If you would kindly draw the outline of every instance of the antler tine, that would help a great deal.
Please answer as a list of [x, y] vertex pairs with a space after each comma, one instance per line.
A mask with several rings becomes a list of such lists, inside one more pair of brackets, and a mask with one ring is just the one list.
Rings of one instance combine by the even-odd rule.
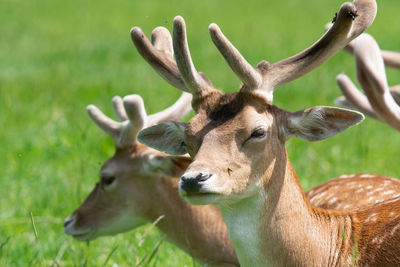
[[127, 147], [136, 143], [137, 142], [136, 137], [137, 133], [146, 125], [147, 117], [142, 98], [138, 95], [130, 95], [123, 98], [123, 100], [118, 96], [113, 97], [113, 106], [117, 115], [123, 122], [116, 122], [102, 113], [100, 109], [93, 105], [88, 105], [87, 110], [89, 115], [96, 124], [114, 140], [116, 147], [121, 148]]
[[334, 100], [334, 104], [337, 106], [341, 106], [341, 107], [353, 110], [357, 110], [361, 112], [358, 108], [351, 103], [343, 96], [339, 96]]
[[240, 53], [224, 35], [220, 29], [217, 24], [213, 23], [209, 27], [209, 31], [213, 42], [225, 59], [234, 73], [236, 74], [243, 83], [247, 89], [252, 89], [259, 88], [262, 83], [262, 77], [246, 60]]
[[136, 133], [146, 126], [147, 124], [147, 115], [142, 97], [134, 94], [135, 95], [129, 95], [124, 97], [123, 100], [123, 104], [131, 125], [132, 125], [133, 130], [135, 138], [136, 138]]
[[123, 121], [127, 120], [128, 118], [128, 117], [125, 110], [123, 105], [123, 101], [121, 97], [117, 96], [114, 96], [112, 100], [113, 106], [115, 113], [120, 120]]
[[381, 53], [384, 60], [385, 66], [400, 69], [400, 53], [392, 51], [382, 50]]
[[[384, 61], [385, 66], [388, 67], [400, 69], [400, 53], [398, 52], [385, 50], [381, 50], [381, 54]], [[352, 40], [344, 49], [345, 51], [351, 54], [355, 53], [354, 52], [354, 46], [355, 40]]]
[[171, 39], [166, 35], [170, 35], [167, 29], [163, 29], [162, 27], [158, 27], [153, 31], [152, 38], [155, 45], [153, 46], [139, 27], [134, 27], [131, 31], [131, 38], [138, 52], [159, 75], [170, 84], [175, 87], [186, 92], [190, 92], [183, 81], [176, 65], [173, 60], [171, 51], [169, 51], [168, 44], [165, 44]]
[[189, 112], [191, 108], [192, 95], [188, 93], [183, 92], [179, 99], [171, 106], [162, 111], [148, 116], [148, 122], [147, 127], [148, 127], [167, 121], [179, 121], [183, 119]]
[[354, 53], [356, 61], [357, 75], [358, 79], [375, 111], [381, 119], [394, 128], [400, 131], [400, 108], [391, 95], [387, 82], [383, 59], [382, 58], [380, 48], [374, 39], [369, 34], [364, 34], [356, 39]]
[[190, 53], [188, 46], [186, 32], [186, 26], [184, 20], [181, 16], [175, 16], [173, 24], [173, 46], [177, 65], [180, 73], [187, 87], [195, 97], [199, 97], [214, 89], [209, 81], [204, 76], [197, 72], [191, 58]]
[[375, 119], [379, 119], [368, 100], [366, 96], [360, 91], [356, 87], [349, 77], [344, 74], [337, 75], [337, 82], [344, 96], [344, 99], [340, 98], [335, 100], [335, 104], [341, 106], [345, 106], [354, 109], [358, 110]]
[[90, 105], [88, 106], [87, 107], [87, 111], [90, 117], [96, 124], [101, 129], [114, 139], [117, 138], [120, 132], [121, 128], [121, 123], [115, 121], [106, 116], [101, 110], [94, 105]]
[[271, 65], [263, 73], [263, 78], [269, 81], [270, 85], [268, 89], [274, 91], [280, 86], [297, 78], [309, 72], [323, 63], [336, 53], [343, 48], [353, 39], [363, 32], [374, 20], [376, 13], [376, 4], [375, 0], [355, 0], [354, 3], [344, 3], [339, 10], [333, 25], [314, 45], [296, 55]]
[[397, 85], [390, 87], [390, 90], [391, 94], [398, 105], [400, 105], [400, 84], [398, 85]]
[[164, 27], [159, 26], [155, 28], [152, 32], [151, 39], [151, 41], [154, 47], [155, 48], [161, 52], [163, 52], [172, 62], [173, 60], [173, 53], [172, 38], [168, 30]]

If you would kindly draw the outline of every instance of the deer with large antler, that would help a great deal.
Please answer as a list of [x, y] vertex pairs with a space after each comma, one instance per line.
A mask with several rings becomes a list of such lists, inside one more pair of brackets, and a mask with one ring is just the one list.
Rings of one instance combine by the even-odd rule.
[[357, 77], [365, 93], [365, 95], [360, 92], [347, 75], [341, 74], [337, 77], [337, 81], [343, 93], [344, 97], [335, 100], [337, 104], [358, 110], [371, 117], [386, 123], [400, 132], [400, 85], [394, 86], [390, 88], [387, 81], [385, 70], [385, 66], [396, 68], [400, 69], [400, 53], [391, 51], [380, 50], [379, 46], [372, 36], [367, 34], [363, 34], [356, 38], [346, 49], [353, 53], [356, 61]]
[[230, 66], [243, 83], [239, 93], [225, 94], [213, 87], [209, 81], [196, 71], [191, 59], [186, 37], [186, 27], [182, 17], [175, 17], [174, 24], [173, 45], [179, 71], [185, 84], [194, 97], [192, 104], [196, 114], [188, 123], [168, 122], [142, 130], [137, 137], [139, 141], [157, 149], [172, 154], [190, 154], [193, 160], [181, 178], [179, 189], [182, 196], [191, 204], [214, 204], [219, 207], [226, 224], [240, 262], [244, 266], [295, 266], [370, 265], [391, 266], [400, 264], [400, 199], [394, 199], [352, 212], [329, 211], [313, 207], [306, 198], [296, 175], [288, 159], [284, 144], [292, 135], [312, 142], [330, 137], [363, 120], [363, 114], [354, 111], [329, 107], [316, 107], [296, 112], [285, 111], [272, 105], [272, 92], [280, 86], [305, 74], [321, 64], [364, 31], [372, 22], [376, 13], [376, 2], [372, 0], [356, 0], [354, 4], [346, 3], [340, 8], [335, 22], [325, 35], [311, 47], [292, 57], [274, 64], [263, 61], [255, 70], [234, 47], [214, 23], [210, 27], [211, 38]]
[[[168, 156], [138, 143], [135, 136], [137, 131], [146, 125], [150, 125], [170, 119], [178, 120], [186, 115], [190, 99], [190, 94], [185, 94], [176, 104], [164, 111], [147, 117], [142, 100], [138, 95], [121, 98], [115, 97], [113, 101], [115, 112], [123, 122], [118, 123], [107, 117], [97, 108], [92, 105], [88, 107], [89, 114], [96, 124], [114, 139], [117, 153], [105, 163], [100, 172], [100, 181], [81, 205], [65, 222], [65, 232], [80, 240], [91, 240], [97, 237], [125, 232], [147, 222], [152, 222], [164, 216], [158, 223], [160, 230], [166, 234], [168, 238], [198, 260], [211, 266], [218, 265], [235, 266], [239, 264], [222, 217], [217, 209], [213, 205], [191, 206], [178, 195], [179, 175], [189, 163], [186, 158]], [[400, 181], [389, 178], [360, 174], [340, 177], [323, 184], [307, 192], [306, 196], [313, 205], [324, 208], [353, 210], [370, 205], [378, 201], [383, 201], [400, 192]], [[173, 85], [185, 86], [180, 76], [172, 56], [172, 42], [170, 34], [165, 28], [159, 27], [152, 32], [152, 45], [138, 28], [132, 29], [132, 36], [135, 44], [143, 43], [141, 54], [162, 57], [163, 60], [152, 60], [151, 56], [145, 57], [157, 71], [164, 73], [167, 80]], [[167, 68], [156, 62], [170, 62]]]

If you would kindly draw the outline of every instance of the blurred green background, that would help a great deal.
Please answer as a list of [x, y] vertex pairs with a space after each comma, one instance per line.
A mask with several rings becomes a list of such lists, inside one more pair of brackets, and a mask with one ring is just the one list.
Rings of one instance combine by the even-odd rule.
[[[63, 221], [83, 200], [97, 181], [101, 164], [114, 154], [113, 141], [98, 129], [87, 116], [85, 108], [88, 104], [95, 104], [109, 115], [113, 115], [111, 101], [114, 95], [140, 94], [144, 99], [148, 113], [157, 112], [173, 103], [181, 93], [167, 84], [139, 56], [131, 42], [129, 32], [133, 26], [139, 26], [149, 35], [154, 27], [161, 25], [171, 29], [174, 16], [181, 15], [186, 19], [189, 44], [197, 69], [204, 72], [218, 88], [228, 91], [236, 91], [240, 84], [210, 40], [207, 27], [212, 22], [216, 22], [253, 66], [263, 59], [274, 62], [292, 55], [309, 46], [322, 35], [325, 23], [331, 21], [343, 0], [318, 1], [314, 0], [269, 1], [253, 0], [240, 1], [216, 0], [190, 1], [113, 1], [1, 0], [0, 5], [0, 151], [0, 168], [3, 172], [0, 179], [0, 266], [100, 266], [106, 262], [108, 255], [112, 254], [106, 265], [132, 266], [152, 251], [162, 237], [155, 229], [140, 248], [136, 245], [148, 226], [118, 236], [101, 238], [88, 244], [75, 241], [63, 233]], [[400, 134], [388, 126], [368, 118], [362, 124], [325, 141], [314, 143], [292, 140], [287, 145], [290, 158], [305, 190], [343, 173], [375, 173], [396, 177], [400, 176], [399, 152]], [[341, 52], [317, 70], [279, 89], [275, 95], [275, 105], [293, 111], [316, 105], [333, 105], [333, 101], [340, 93], [335, 81], [335, 76], [343, 71], [355, 80], [354, 60], [351, 55]], [[400, 24], [399, 20], [400, 0], [384, 0], [379, 2], [377, 18], [368, 31], [376, 38], [382, 48], [390, 50], [400, 50]], [[170, 243], [163, 243], [151, 265], [166, 266], [196, 266], [192, 258]], [[399, 72], [388, 70], [388, 80], [391, 85], [400, 83]], [[31, 224], [30, 211], [34, 215], [38, 236], [37, 240]]]

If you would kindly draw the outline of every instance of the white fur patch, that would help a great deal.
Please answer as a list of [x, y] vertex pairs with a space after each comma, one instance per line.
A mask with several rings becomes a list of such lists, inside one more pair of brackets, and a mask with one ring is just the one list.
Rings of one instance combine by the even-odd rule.
[[234, 245], [237, 255], [242, 266], [271, 266], [271, 264], [265, 261], [265, 256], [260, 254], [260, 236], [259, 232], [260, 226], [260, 219], [261, 211], [264, 206], [265, 200], [269, 196], [264, 192], [261, 193], [238, 202], [232, 206], [226, 207], [221, 206], [220, 209], [228, 228], [229, 235]]

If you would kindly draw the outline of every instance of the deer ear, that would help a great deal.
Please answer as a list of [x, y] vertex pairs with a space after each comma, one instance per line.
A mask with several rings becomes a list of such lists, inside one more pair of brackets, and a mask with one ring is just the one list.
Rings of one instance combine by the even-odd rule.
[[287, 121], [284, 131], [285, 139], [287, 139], [294, 135], [299, 138], [309, 141], [317, 141], [325, 139], [343, 131], [350, 127], [359, 123], [364, 120], [364, 115], [359, 112], [341, 108], [318, 106], [288, 114]]
[[149, 170], [152, 174], [156, 173], [157, 174], [161, 174], [172, 177], [180, 177], [186, 170], [190, 163], [191, 165], [192, 159], [188, 156], [177, 156], [171, 155], [169, 156], [162, 156], [156, 157], [149, 161]]
[[187, 123], [177, 122], [169, 121], [171, 122], [166, 122], [144, 129], [140, 131], [137, 137], [138, 141], [148, 146], [158, 150], [169, 154], [178, 155], [182, 155], [187, 153], [186, 148], [184, 141], [184, 131], [186, 127]]

